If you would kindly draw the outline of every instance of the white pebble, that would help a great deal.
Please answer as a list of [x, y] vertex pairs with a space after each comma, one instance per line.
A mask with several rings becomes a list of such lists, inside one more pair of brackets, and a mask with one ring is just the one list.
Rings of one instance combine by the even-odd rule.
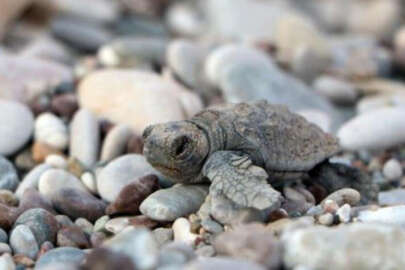
[[189, 221], [185, 218], [179, 218], [177, 219], [176, 219], [172, 226], [172, 227], [174, 234], [174, 240], [177, 241], [183, 242], [190, 245], [194, 245], [195, 242], [198, 237], [198, 235], [191, 233], [190, 228], [191, 230], [191, 225]]
[[54, 168], [62, 169], [66, 169], [68, 166], [68, 164], [66, 160], [63, 156], [54, 154], [50, 154], [52, 155], [48, 155], [45, 160], [45, 163], [53, 167]]
[[9, 253], [6, 253], [1, 256], [0, 257], [0, 269], [3, 270], [15, 270], [16, 268], [15, 264], [13, 260], [13, 259]]
[[63, 121], [53, 114], [48, 112], [46, 112], [38, 116], [35, 122], [35, 127], [34, 134], [35, 140], [46, 144], [60, 150], [64, 150], [67, 147], [69, 139], [68, 132], [67, 128]]
[[351, 206], [349, 204], [345, 204], [337, 210], [336, 214], [338, 215], [340, 222], [344, 223], [348, 223], [351, 219]]
[[333, 214], [330, 213], [326, 213], [318, 217], [318, 222], [322, 225], [329, 226], [333, 224], [334, 218]]
[[86, 172], [82, 174], [80, 178], [81, 178], [82, 183], [94, 194], [98, 193], [97, 192], [97, 188], [96, 179], [94, 175], [90, 172]]
[[384, 165], [383, 170], [383, 174], [386, 179], [390, 181], [395, 180], [396, 180], [402, 177], [403, 173], [402, 167], [400, 162], [396, 159], [389, 159]]

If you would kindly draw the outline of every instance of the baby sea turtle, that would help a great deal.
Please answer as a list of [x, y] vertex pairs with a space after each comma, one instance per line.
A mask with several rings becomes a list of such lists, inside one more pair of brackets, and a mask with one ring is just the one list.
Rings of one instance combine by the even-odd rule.
[[143, 135], [144, 139], [144, 153], [149, 163], [163, 174], [175, 182], [189, 184], [211, 181], [210, 196], [224, 196], [241, 207], [252, 208], [262, 210], [279, 208], [282, 198], [279, 192], [272, 188], [272, 181], [296, 178], [314, 169], [315, 166], [330, 165], [325, 160], [339, 151], [339, 146], [336, 138], [322, 130], [302, 117], [290, 111], [284, 105], [273, 105], [264, 100], [252, 103], [244, 103], [223, 105], [206, 109], [199, 113], [189, 120], [153, 125], [146, 128]]

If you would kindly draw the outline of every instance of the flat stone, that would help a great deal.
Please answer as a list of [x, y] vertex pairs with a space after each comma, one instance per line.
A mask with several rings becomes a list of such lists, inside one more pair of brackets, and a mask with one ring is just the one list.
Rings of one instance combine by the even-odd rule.
[[130, 227], [125, 229], [120, 233], [116, 235], [112, 238], [104, 242], [103, 246], [116, 252], [120, 252], [121, 253], [129, 256], [136, 267], [136, 269], [143, 270], [152, 269], [157, 266], [158, 248], [157, 244], [152, 234], [149, 230], [142, 228], [132, 228]]
[[32, 259], [35, 259], [37, 254], [39, 250], [39, 247], [35, 237], [33, 233], [29, 227], [25, 225], [17, 225], [12, 231], [10, 235], [10, 245], [12, 248], [15, 254], [22, 254], [27, 256]]
[[298, 229], [283, 235], [282, 239], [285, 248], [284, 257], [284, 262], [287, 267], [293, 268], [299, 265], [307, 267], [310, 269], [322, 269], [327, 265], [330, 270], [356, 269], [361, 270], [369, 270], [402, 269], [405, 265], [405, 261], [401, 251], [404, 246], [405, 234], [401, 229], [394, 227], [384, 225], [372, 224], [350, 224], [331, 228], [320, 226], [315, 226], [302, 229]]
[[183, 270], [208, 270], [212, 269], [221, 270], [227, 270], [231, 269], [236, 270], [242, 270], [246, 269], [253, 270], [263, 270], [267, 268], [259, 264], [251, 262], [245, 260], [235, 259], [226, 257], [216, 257], [214, 258], [202, 258], [198, 260], [195, 260], [184, 266]]
[[150, 174], [160, 175], [146, 160], [142, 155], [136, 154], [129, 154], [120, 157], [112, 161], [106, 166], [102, 168], [97, 177], [97, 185], [100, 196], [106, 201], [111, 202], [117, 199], [120, 192], [125, 186], [135, 181], [139, 181], [140, 178]]
[[19, 183], [19, 178], [15, 169], [12, 163], [5, 158], [0, 155], [0, 189], [4, 189], [14, 191], [17, 187]]
[[[405, 109], [401, 107], [393, 107], [391, 108], [384, 108], [359, 115], [344, 124], [339, 130], [337, 134], [341, 146], [346, 150], [377, 149], [386, 149], [400, 144], [405, 142], [405, 118], [403, 117], [405, 113]], [[384, 122], [384, 125], [379, 124]]]
[[34, 136], [35, 140], [46, 144], [56, 149], [63, 150], [67, 147], [69, 140], [68, 130], [66, 126], [62, 120], [56, 116], [50, 113], [43, 113], [36, 118], [35, 123], [35, 127]]
[[65, 188], [77, 189], [83, 192], [88, 192], [87, 189], [78, 178], [68, 172], [64, 170], [58, 169], [52, 169], [54, 168], [48, 170], [42, 174], [39, 181], [38, 188], [41, 194], [47, 198], [51, 200], [54, 198], [59, 191]]
[[38, 184], [41, 176], [44, 172], [51, 168], [51, 166], [47, 164], [42, 164], [38, 165], [27, 174], [23, 179], [17, 189], [15, 193], [18, 198], [21, 198], [27, 188], [33, 188], [37, 189], [38, 188]]
[[110, 161], [118, 157], [123, 154], [126, 150], [127, 145], [132, 136], [132, 131], [128, 126], [124, 125], [117, 125], [112, 128], [107, 134], [106, 138], [104, 140], [102, 148], [100, 160], [103, 161]]
[[60, 264], [61, 263], [67, 265], [73, 265], [78, 266], [83, 261], [85, 257], [85, 252], [77, 248], [69, 247], [59, 247], [49, 251], [40, 257], [35, 266], [34, 270], [42, 270], [47, 269], [46, 267], [56, 263]]
[[140, 212], [154, 220], [163, 221], [172, 221], [177, 218], [182, 217], [195, 212], [199, 209], [208, 193], [208, 186], [200, 185], [176, 185], [170, 188], [157, 191], [144, 200], [140, 207]]
[[28, 210], [21, 214], [15, 222], [14, 226], [17, 226], [21, 224], [28, 226], [31, 230], [34, 235], [36, 240], [39, 246], [46, 241], [54, 242], [58, 228], [58, 224], [56, 220], [52, 214], [45, 210], [40, 208], [36, 208]]
[[19, 150], [29, 139], [33, 131], [34, 124], [34, 120], [33, 115], [29, 108], [23, 104], [12, 101], [9, 101], [0, 99], [0, 155], [9, 155], [13, 154]]
[[94, 165], [98, 159], [98, 153], [99, 149], [100, 137], [99, 124], [97, 118], [89, 111], [85, 109], [80, 109], [74, 116], [71, 123], [70, 132], [70, 156], [77, 158], [78, 160], [86, 166], [90, 167]]
[[52, 199], [52, 203], [57, 211], [70, 217], [73, 219], [76, 219], [82, 217], [88, 220], [93, 222], [99, 218], [104, 215], [106, 204], [102, 200], [98, 199], [89, 193], [84, 191], [72, 188], [62, 188], [53, 194]]
[[[165, 80], [158, 75], [151, 72], [139, 71], [135, 71], [127, 69], [119, 70], [104, 70], [91, 73], [82, 80], [79, 86], [79, 102], [81, 106], [90, 110], [98, 116], [103, 117], [115, 123], [126, 124], [140, 135], [145, 127], [152, 124], [185, 119], [186, 116], [183, 110], [186, 106], [180, 96], [185, 90], [175, 83]], [[198, 100], [195, 94], [188, 93]]]

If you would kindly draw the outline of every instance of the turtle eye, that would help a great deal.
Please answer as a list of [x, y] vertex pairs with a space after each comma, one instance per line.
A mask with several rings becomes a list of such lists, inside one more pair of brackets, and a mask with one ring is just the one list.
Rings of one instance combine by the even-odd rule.
[[183, 154], [186, 150], [190, 142], [191, 141], [189, 137], [185, 136], [181, 136], [177, 138], [176, 138], [174, 142], [174, 152], [175, 156], [179, 156]]

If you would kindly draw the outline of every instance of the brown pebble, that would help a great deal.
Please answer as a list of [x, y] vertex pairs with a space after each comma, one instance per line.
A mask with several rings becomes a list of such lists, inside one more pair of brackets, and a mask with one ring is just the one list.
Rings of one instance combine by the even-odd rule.
[[36, 116], [42, 113], [47, 112], [51, 110], [51, 101], [48, 95], [39, 95], [39, 96], [35, 98], [30, 102], [29, 106], [34, 114]]
[[37, 259], [38, 259], [44, 254], [54, 248], [54, 245], [49, 241], [45, 241], [40, 247], [40, 249], [37, 255]]
[[87, 255], [82, 266], [81, 270], [135, 270], [135, 267], [130, 257], [122, 253], [115, 252], [104, 248], [95, 248], [92, 252]]
[[56, 213], [50, 201], [49, 201], [40, 194], [36, 189], [32, 188], [28, 188], [24, 191], [19, 207], [19, 211], [22, 213], [26, 211], [27, 210], [35, 208], [41, 208], [46, 210], [53, 214], [57, 214]]
[[151, 229], [155, 228], [158, 224], [159, 223], [143, 215], [138, 215], [140, 216], [136, 216], [129, 219], [129, 224], [130, 226], [139, 227], [146, 227], [150, 229]]
[[52, 203], [56, 210], [61, 213], [66, 215], [73, 219], [76, 219], [82, 217], [86, 219], [92, 223], [100, 217], [104, 215], [106, 206], [105, 202], [95, 197], [89, 193], [80, 190], [69, 188], [65, 188], [58, 191], [52, 199]]
[[86, 234], [77, 226], [68, 226], [60, 229], [57, 234], [57, 245], [61, 247], [62, 246], [76, 247], [78, 248], [85, 249], [90, 248], [90, 243], [86, 236]]
[[142, 154], [143, 152], [143, 141], [142, 137], [136, 134], [133, 134], [129, 140], [128, 143], [127, 148], [127, 152], [129, 153], [133, 153]]
[[59, 150], [52, 147], [48, 145], [41, 142], [34, 142], [33, 146], [32, 147], [32, 157], [35, 162], [40, 163], [44, 162], [44, 161], [48, 155], [55, 154], [62, 155], [62, 154]]
[[106, 213], [107, 215], [122, 214], [139, 214], [139, 207], [143, 200], [145, 199], [152, 193], [158, 189], [158, 177], [155, 175], [148, 175], [143, 177], [136, 181], [134, 181], [127, 185], [122, 188], [116, 200], [111, 204], [107, 208]]
[[0, 228], [1, 228], [7, 231], [8, 230], [12, 227], [15, 221], [20, 213], [18, 209], [14, 207], [12, 207], [2, 204], [0, 204]]
[[26, 267], [33, 267], [35, 264], [35, 262], [30, 258], [22, 254], [17, 254], [13, 256], [13, 259], [16, 265], [22, 265]]
[[79, 108], [78, 103], [78, 101], [76, 95], [71, 93], [66, 93], [68, 94], [64, 94], [58, 95], [53, 97], [51, 103], [51, 108], [53, 112], [63, 117], [70, 119], [78, 109]]
[[0, 204], [2, 204], [13, 207], [14, 205], [15, 207], [18, 203], [18, 199], [14, 194], [14, 193], [8, 190], [0, 190]]

